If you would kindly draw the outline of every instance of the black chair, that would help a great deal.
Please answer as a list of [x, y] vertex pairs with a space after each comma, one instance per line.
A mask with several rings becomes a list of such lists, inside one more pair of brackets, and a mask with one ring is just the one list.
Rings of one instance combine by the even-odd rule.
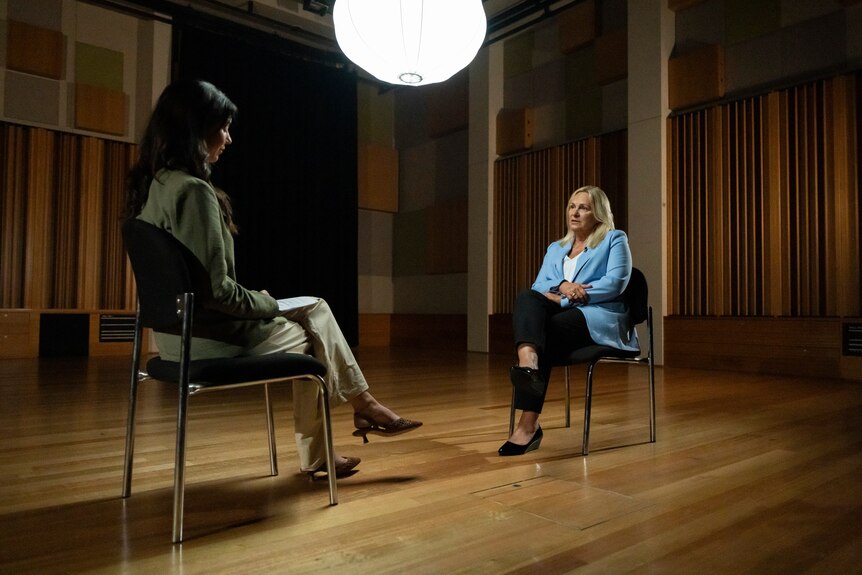
[[[596, 365], [601, 362], [619, 363], [644, 366], [648, 368], [649, 418], [650, 442], [656, 442], [655, 421], [655, 387], [653, 341], [653, 325], [652, 308], [648, 302], [648, 286], [644, 273], [633, 267], [631, 277], [623, 295], [634, 325], [639, 325], [646, 322], [647, 328], [647, 351], [645, 355], [638, 351], [627, 351], [607, 346], [599, 345], [589, 346], [575, 350], [565, 357], [553, 362], [557, 366], [565, 366], [565, 426], [570, 428], [570, 407], [571, 403], [570, 380], [570, 367], [579, 364], [587, 364], [582, 454], [586, 456], [589, 452], [589, 441], [593, 378]], [[509, 435], [513, 433], [515, 421], [514, 389], [510, 413]]]
[[[138, 307], [132, 360], [122, 497], [130, 497], [135, 434], [135, 419], [138, 385], [141, 380], [153, 379], [177, 384], [179, 389], [174, 478], [173, 543], [182, 542], [185, 477], [186, 430], [189, 397], [201, 393], [257, 385], [263, 385], [269, 446], [271, 475], [278, 474], [274, 426], [269, 384], [303, 378], [320, 387], [326, 448], [330, 505], [337, 505], [337, 493], [328, 391], [323, 379], [327, 368], [314, 357], [296, 353], [280, 353], [267, 355], [190, 361], [193, 321], [195, 316], [194, 301], [195, 287], [206, 289], [198, 279], [206, 272], [187, 248], [166, 231], [140, 220], [130, 218], [121, 229], [136, 281], [138, 293]], [[181, 335], [181, 355], [179, 363], [155, 357], [147, 361], [147, 373], [139, 371], [143, 327]]]

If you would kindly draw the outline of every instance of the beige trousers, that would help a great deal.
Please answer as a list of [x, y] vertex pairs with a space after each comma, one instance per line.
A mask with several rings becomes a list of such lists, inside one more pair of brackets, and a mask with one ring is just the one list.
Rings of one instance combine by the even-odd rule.
[[[315, 298], [317, 303], [285, 312], [286, 324], [280, 325], [268, 339], [247, 351], [245, 355], [262, 355], [271, 353], [288, 352], [310, 354], [327, 366], [327, 373], [324, 378], [328, 389], [331, 408], [339, 405], [367, 390], [368, 385], [328, 305], [323, 299]], [[295, 434], [301, 469], [310, 470], [325, 464], [325, 438], [323, 432], [323, 414], [320, 404], [320, 392], [318, 386], [302, 380], [296, 380], [293, 385]]]

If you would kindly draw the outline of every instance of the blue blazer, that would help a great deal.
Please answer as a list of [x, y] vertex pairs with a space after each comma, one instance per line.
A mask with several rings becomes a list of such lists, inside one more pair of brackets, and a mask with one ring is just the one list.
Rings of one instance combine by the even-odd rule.
[[564, 245], [554, 242], [548, 247], [542, 266], [532, 287], [536, 291], [542, 293], [553, 291], [565, 280], [592, 285], [586, 291], [590, 298], [586, 304], [572, 303], [564, 297], [561, 303], [562, 307], [579, 306], [584, 315], [592, 338], [596, 343], [622, 349], [636, 351], [640, 349], [637, 334], [620, 297], [630, 278], [632, 266], [631, 255], [625, 231], [611, 230], [599, 245], [592, 249], [588, 248], [580, 255], [573, 278], [565, 278], [563, 272], [563, 262], [571, 247], [570, 243]]

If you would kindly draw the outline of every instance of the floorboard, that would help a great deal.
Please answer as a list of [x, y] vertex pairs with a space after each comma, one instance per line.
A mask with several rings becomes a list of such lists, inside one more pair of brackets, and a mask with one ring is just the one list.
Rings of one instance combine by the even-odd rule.
[[506, 436], [511, 388], [507, 381], [508, 356], [404, 348], [362, 348], [356, 354], [376, 396], [406, 416], [426, 422], [417, 432], [392, 438], [371, 437], [369, 445], [352, 436], [351, 410], [346, 405], [333, 410], [336, 450], [363, 458], [357, 474], [339, 481], [339, 505], [329, 508], [325, 481], [312, 481], [298, 472], [288, 385], [275, 390], [280, 475], [270, 477], [261, 389], [245, 389], [193, 398], [190, 410], [185, 526], [186, 542], [170, 544], [176, 391], [153, 382], [141, 389], [132, 498], [120, 499], [128, 385], [126, 357], [0, 360], [0, 573], [400, 573], [858, 573], [862, 558], [862, 386], [851, 382], [672, 368], [657, 369], [657, 443], [650, 443], [644, 369], [604, 364], [596, 371], [590, 455], [582, 458], [582, 371], [576, 371], [571, 428], [564, 427], [561, 373], [555, 373], [542, 422], [546, 434], [540, 449], [523, 457], [499, 458], [495, 452]]

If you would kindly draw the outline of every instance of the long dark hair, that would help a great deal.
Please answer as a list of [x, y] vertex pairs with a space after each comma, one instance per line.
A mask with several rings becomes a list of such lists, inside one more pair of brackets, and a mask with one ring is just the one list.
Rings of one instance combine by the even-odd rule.
[[[181, 170], [209, 182], [211, 169], [207, 161], [208, 149], [207, 140], [235, 117], [237, 108], [224, 93], [208, 82], [197, 80], [181, 79], [173, 82], [162, 92], [153, 111], [139, 147], [139, 158], [128, 174], [126, 185], [126, 217], [133, 217], [140, 213], [148, 197], [150, 184], [161, 169]], [[223, 216], [232, 233], [236, 232], [228, 195], [221, 190], [216, 189]]]

